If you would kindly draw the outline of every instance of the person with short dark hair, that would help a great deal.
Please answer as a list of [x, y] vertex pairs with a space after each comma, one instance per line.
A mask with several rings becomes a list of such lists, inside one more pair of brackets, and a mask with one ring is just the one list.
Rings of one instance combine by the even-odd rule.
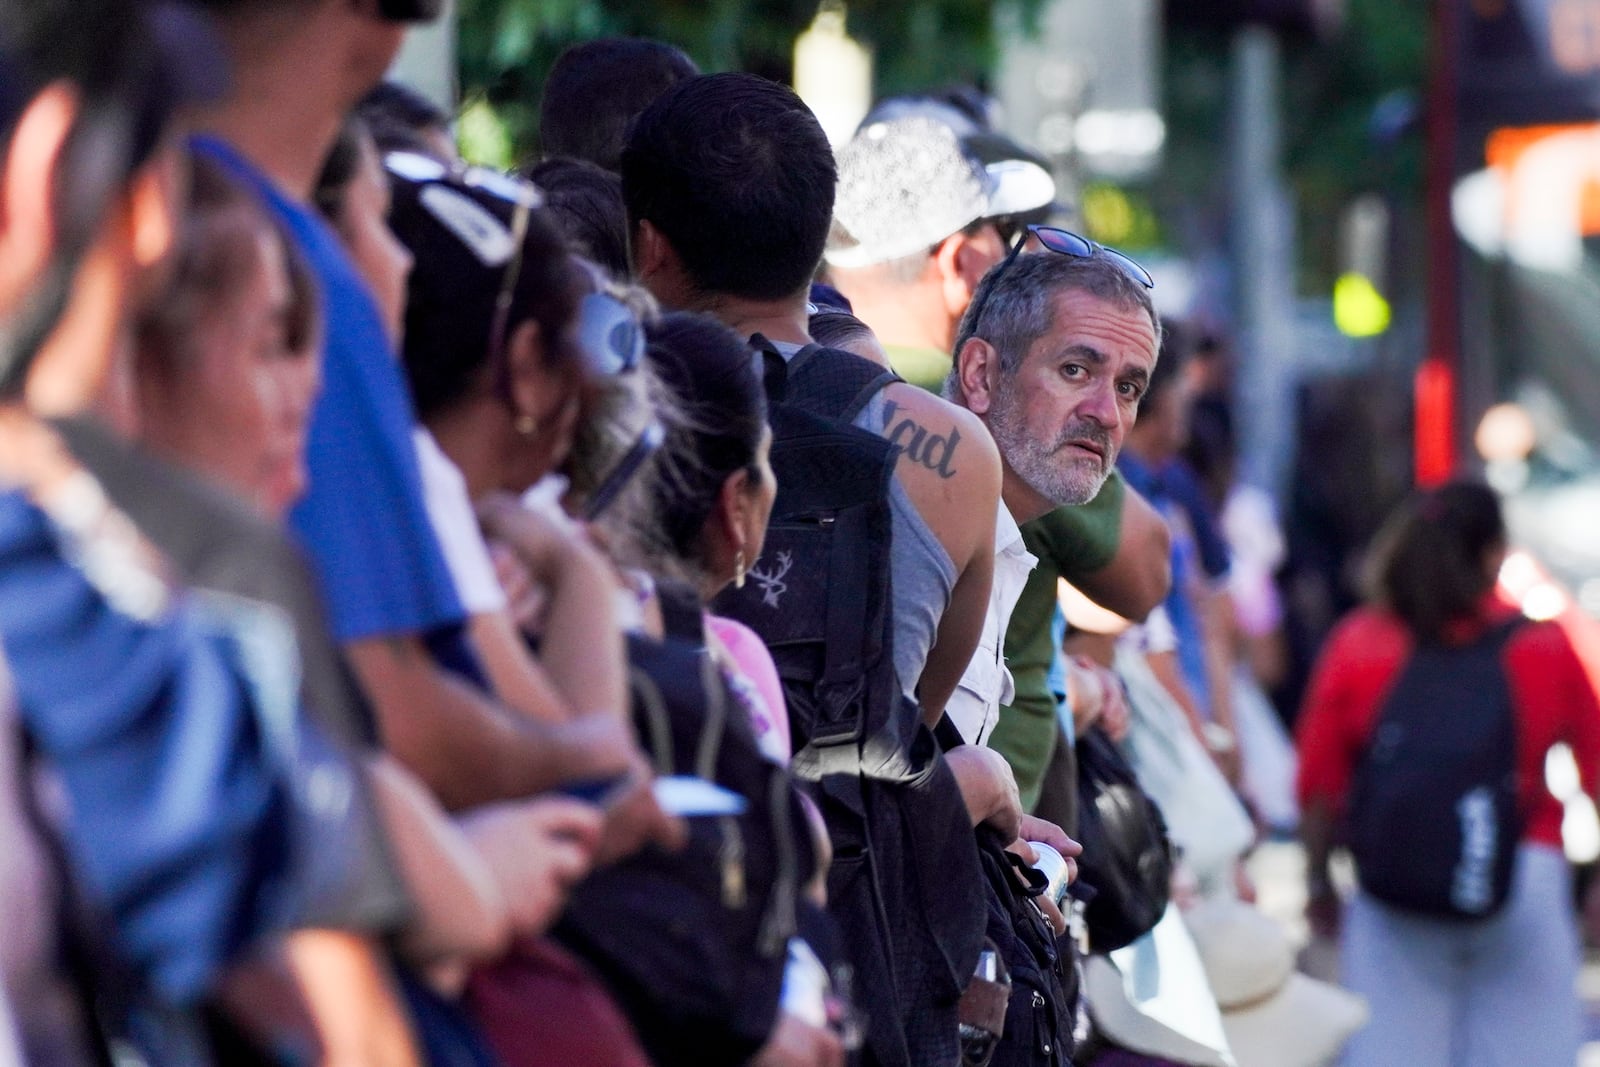
[[448, 114], [420, 93], [400, 82], [385, 79], [358, 101], [354, 112], [365, 125], [377, 146], [380, 154], [401, 150], [419, 152], [449, 164], [459, 159]]
[[636, 116], [667, 89], [700, 73], [695, 63], [679, 49], [663, 42], [642, 38], [612, 37], [571, 45], [557, 59], [546, 76], [540, 106], [540, 142], [544, 158], [565, 157], [587, 161], [611, 172], [617, 172], [629, 126]]
[[627, 213], [620, 178], [614, 173], [582, 160], [566, 158], [549, 158], [528, 169], [525, 176], [544, 193], [547, 208], [575, 253], [600, 266], [616, 281], [625, 281], [632, 275], [628, 257]]
[[[809, 109], [790, 90], [752, 75], [719, 74], [690, 79], [667, 92], [638, 118], [622, 155], [621, 170], [635, 267], [640, 280], [668, 307], [696, 308], [715, 296], [757, 303], [778, 304], [804, 298], [822, 255], [832, 213], [837, 173], [831, 149]], [[684, 136], [691, 114], [696, 124], [692, 137]]]
[[[952, 1062], [957, 1055], [956, 999], [975, 967], [983, 923], [976, 851], [962, 824], [990, 823], [1008, 842], [1017, 838], [1021, 814], [1009, 772], [997, 755], [963, 745], [945, 758], [926, 737], [976, 646], [993, 560], [993, 514], [998, 505], [998, 458], [976, 418], [924, 391], [896, 382], [875, 391], [853, 422], [896, 443], [937, 439], [938, 448], [903, 448], [887, 498], [895, 529], [887, 564], [893, 575], [892, 663], [903, 700], [876, 710], [892, 718], [910, 746], [903, 758], [927, 767], [926, 786], [859, 776], [882, 816], [871, 830], [886, 868], [832, 887], [830, 906], [848, 932], [866, 1013], [869, 1063], [894, 1064]], [[744, 336], [759, 335], [765, 351], [788, 362], [808, 346], [808, 292], [829, 232], [837, 174], [832, 151], [814, 115], [789, 89], [750, 74], [718, 74], [692, 79], [669, 90], [638, 117], [623, 153], [622, 173], [636, 277], [670, 308], [709, 311]], [[919, 832], [973, 851], [941, 855], [949, 885], [912, 892], [926, 857], [919, 854]], [[823, 806], [834, 835], [865, 832], [839, 809]]]

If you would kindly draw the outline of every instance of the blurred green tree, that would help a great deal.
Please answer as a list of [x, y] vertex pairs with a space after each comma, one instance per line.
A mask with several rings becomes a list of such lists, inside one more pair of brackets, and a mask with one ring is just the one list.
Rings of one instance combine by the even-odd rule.
[[[678, 45], [707, 71], [745, 70], [787, 82], [791, 75], [793, 41], [816, 16], [816, 0], [460, 0], [459, 65], [465, 99], [485, 101], [503, 126], [519, 159], [536, 152], [538, 101], [544, 74], [564, 47], [579, 41], [618, 34], [654, 37]], [[996, 54], [990, 0], [856, 0], [848, 4], [850, 33], [875, 51], [877, 91], [883, 94], [987, 80]], [[1042, 0], [1020, 0], [1026, 14], [1035, 11]]]
[[[1342, 211], [1357, 195], [1383, 193], [1397, 210], [1396, 224], [1404, 228], [1419, 226], [1423, 191], [1421, 108], [1426, 86], [1431, 0], [1346, 0], [1342, 28], [1330, 36], [1289, 35], [1283, 43], [1283, 166], [1294, 195], [1298, 225], [1299, 287], [1304, 294], [1327, 295], [1338, 272], [1338, 226]], [[1169, 137], [1164, 168], [1152, 187], [1162, 217], [1188, 233], [1194, 243], [1212, 242], [1223, 236], [1218, 226], [1226, 217], [1227, 145], [1230, 36], [1202, 24], [1169, 24], [1166, 58], [1165, 107]], [[1420, 258], [1397, 266], [1419, 270]]]

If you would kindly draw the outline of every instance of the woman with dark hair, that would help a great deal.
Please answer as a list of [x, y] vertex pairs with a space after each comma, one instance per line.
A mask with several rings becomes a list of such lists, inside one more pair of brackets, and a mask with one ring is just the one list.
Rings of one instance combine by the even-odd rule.
[[[643, 567], [655, 574], [685, 581], [708, 603], [727, 586], [751, 580], [778, 584], [782, 577], [772, 566], [763, 571], [758, 565], [777, 488], [768, 459], [771, 440], [764, 392], [747, 346], [722, 324], [706, 316], [673, 312], [649, 328], [648, 362], [679, 407], [670, 426], [655, 481], [638, 500], [646, 514], [621, 517], [639, 538]], [[788, 722], [775, 667], [757, 635], [734, 621], [710, 615], [707, 626], [712, 648], [746, 706], [765, 751], [785, 763], [789, 754]]]
[[[788, 560], [762, 560], [762, 548], [778, 485], [769, 461], [772, 434], [768, 425], [765, 391], [750, 350], [740, 337], [712, 317], [681, 312], [665, 314], [647, 328], [647, 364], [668, 395], [666, 440], [645, 484], [601, 519], [620, 558], [663, 581], [663, 615], [668, 609], [667, 581], [689, 589], [703, 607], [730, 585], [754, 581], [779, 599]], [[791, 753], [788, 716], [776, 668], [761, 638], [741, 624], [706, 612], [702, 643], [736, 703], [748, 715], [761, 754], [749, 753], [752, 760], [787, 764]], [[756, 1067], [801, 1064], [824, 1066], [842, 1062], [841, 1038], [827, 1027], [807, 1022], [785, 1001], [764, 1048], [751, 1062]], [[831, 853], [820, 817], [802, 795], [794, 795], [806, 814], [817, 859], [814, 877], [805, 889], [813, 904], [821, 903]], [[790, 942], [790, 961], [812, 955], [805, 941], [812, 933], [804, 924]]]
[[583, 401], [584, 365], [572, 331], [586, 284], [544, 208], [541, 194], [530, 184], [484, 170], [452, 171], [418, 155], [392, 154], [388, 157], [392, 202], [388, 223], [417, 262], [406, 290], [402, 356], [419, 415], [464, 475], [474, 500], [496, 490], [520, 493], [558, 466], [567, 455]]
[[[1579, 941], [1562, 838], [1563, 806], [1545, 786], [1545, 757], [1558, 743], [1569, 746], [1591, 795], [1600, 769], [1600, 706], [1584, 670], [1559, 624], [1526, 620], [1494, 594], [1508, 541], [1497, 497], [1484, 485], [1459, 482], [1417, 495], [1393, 516], [1376, 543], [1373, 606], [1357, 609], [1335, 629], [1317, 665], [1299, 726], [1301, 832], [1308, 851], [1309, 915], [1315, 930], [1330, 937], [1341, 928], [1344, 982], [1369, 1000], [1373, 1021], [1351, 1043], [1345, 1063], [1357, 1067], [1402, 1063], [1415, 1067], [1487, 1067], [1507, 1063], [1573, 1063], [1581, 1035], [1576, 992]], [[1329, 854], [1336, 839], [1349, 843], [1360, 885], [1343, 915], [1329, 875]]]

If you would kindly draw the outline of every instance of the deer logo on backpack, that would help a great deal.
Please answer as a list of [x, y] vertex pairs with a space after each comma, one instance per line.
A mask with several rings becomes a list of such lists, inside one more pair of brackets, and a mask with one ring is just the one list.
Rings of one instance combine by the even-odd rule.
[[792, 552], [782, 551], [777, 554], [775, 570], [766, 573], [758, 567], [751, 568], [747, 573], [747, 577], [755, 582], [760, 589], [763, 603], [770, 608], [779, 609], [782, 596], [789, 590], [784, 579], [793, 565]]

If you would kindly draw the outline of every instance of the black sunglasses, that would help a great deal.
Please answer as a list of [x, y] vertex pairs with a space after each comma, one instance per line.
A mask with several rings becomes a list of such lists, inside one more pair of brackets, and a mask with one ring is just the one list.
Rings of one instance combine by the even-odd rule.
[[1153, 290], [1155, 282], [1148, 270], [1124, 254], [1067, 230], [1041, 225], [1028, 225], [1020, 233], [1003, 261], [988, 274], [979, 299], [971, 310], [972, 334], [978, 334], [985, 308], [1002, 275], [1018, 257], [1030, 234], [1047, 250], [1081, 259], [1103, 257], [1144, 288]]

